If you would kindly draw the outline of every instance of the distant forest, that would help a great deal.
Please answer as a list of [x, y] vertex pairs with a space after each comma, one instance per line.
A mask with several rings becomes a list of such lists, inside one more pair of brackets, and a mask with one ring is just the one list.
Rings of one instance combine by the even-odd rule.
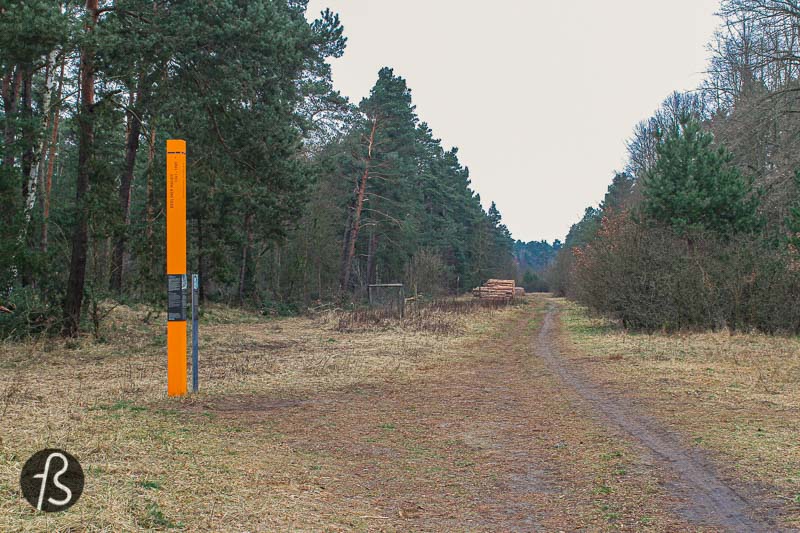
[[800, 5], [782, 0], [724, 0], [719, 7], [721, 25], [709, 47], [711, 58], [706, 79], [696, 91], [669, 95], [653, 117], [637, 125], [628, 144], [627, 167], [615, 174], [602, 203], [586, 209], [583, 219], [573, 225], [547, 277], [553, 290], [614, 317], [630, 328], [671, 330], [705, 328], [800, 333], [800, 184], [800, 38]]
[[549, 288], [545, 275], [553, 264], [562, 245], [561, 240], [555, 240], [552, 245], [545, 241], [532, 241], [527, 243], [517, 240], [514, 244], [514, 256], [517, 273], [518, 283], [530, 292], [547, 292]]
[[[325, 301], [358, 301], [369, 283], [402, 282], [424, 296], [462, 292], [492, 277], [515, 277], [514, 243], [495, 204], [485, 210], [455, 149], [445, 147], [416, 112], [407, 82], [390, 68], [382, 68], [368, 97], [355, 105], [333, 89], [329, 60], [345, 54], [346, 38], [338, 15], [327, 10], [309, 23], [304, 0], [252, 0], [245, 2], [180, 2], [157, 0], [6, 0], [0, 2], [0, 69], [2, 77], [0, 155], [0, 304], [15, 312], [0, 314], [0, 335], [51, 331], [73, 336], [101, 317], [107, 301], [163, 305], [165, 296], [164, 255], [165, 140], [183, 138], [188, 144], [189, 269], [201, 274], [201, 299], [283, 313]], [[542, 269], [542, 258], [525, 255], [532, 269]]]

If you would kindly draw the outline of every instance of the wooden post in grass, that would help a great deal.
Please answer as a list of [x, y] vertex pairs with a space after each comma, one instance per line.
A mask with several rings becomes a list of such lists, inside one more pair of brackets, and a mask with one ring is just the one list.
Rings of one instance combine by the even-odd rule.
[[186, 251], [186, 142], [182, 140], [167, 140], [166, 177], [166, 220], [167, 232], [166, 241], [168, 298], [167, 337], [167, 353], [168, 396], [181, 396], [187, 393], [187, 344], [186, 297], [187, 282]]

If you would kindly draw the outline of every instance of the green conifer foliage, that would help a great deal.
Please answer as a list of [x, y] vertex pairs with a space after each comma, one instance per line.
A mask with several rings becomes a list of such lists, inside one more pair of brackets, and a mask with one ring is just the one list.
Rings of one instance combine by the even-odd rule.
[[724, 146], [715, 144], [713, 135], [703, 129], [697, 121], [684, 119], [664, 140], [658, 147], [658, 158], [654, 167], [645, 177], [643, 192], [644, 197], [643, 210], [647, 218], [671, 227], [683, 234], [690, 230], [709, 230], [720, 235], [730, 235], [752, 231], [760, 225], [757, 212], [758, 197], [754, 190], [752, 180], [742, 175], [739, 169], [731, 164], [732, 156]]

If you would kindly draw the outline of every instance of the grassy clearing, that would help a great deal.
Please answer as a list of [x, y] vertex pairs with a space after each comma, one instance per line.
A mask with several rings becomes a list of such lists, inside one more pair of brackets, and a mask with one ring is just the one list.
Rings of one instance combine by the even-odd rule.
[[756, 334], [731, 334], [727, 332], [672, 334], [637, 334], [626, 332], [607, 320], [591, 317], [584, 308], [564, 300], [556, 300], [563, 310], [562, 326], [568, 335], [569, 349], [564, 353], [600, 381], [640, 402], [665, 425], [679, 431], [687, 444], [709, 450], [727, 476], [761, 489], [785, 504], [785, 521], [795, 527], [800, 523], [800, 347], [800, 339]]
[[[0, 345], [0, 411], [3, 430], [0, 446], [0, 531], [86, 530], [127, 531], [141, 530], [238, 531], [285, 530], [344, 531], [573, 529], [674, 531], [688, 529], [670, 507], [675, 500], [639, 449], [581, 409], [573, 393], [532, 353], [547, 299], [532, 296], [525, 305], [491, 310], [466, 302], [433, 307], [399, 321], [360, 311], [324, 313], [311, 317], [272, 319], [216, 307], [206, 312], [202, 326], [201, 393], [178, 400], [165, 398], [163, 316], [147, 318], [144, 310], [117, 308], [104, 331], [105, 341], [5, 343]], [[38, 515], [20, 498], [17, 478], [23, 462], [37, 449], [62, 447], [79, 457], [88, 479], [82, 500], [68, 512], [57, 516]], [[589, 345], [616, 333], [605, 324], [593, 324], [575, 308], [567, 311], [564, 324], [575, 330], [576, 342]], [[635, 360], [618, 351], [596, 352], [588, 359], [576, 349], [568, 354], [594, 368]]]
[[[201, 394], [177, 400], [166, 399], [164, 316], [148, 316], [145, 309], [115, 308], [103, 330], [104, 342], [88, 338], [67, 342], [49, 339], [0, 346], [0, 531], [184, 529], [195, 530], [270, 530], [291, 528], [336, 530], [365, 529], [375, 511], [365, 501], [340, 502], [330, 499], [324, 488], [346, 468], [324, 454], [312, 453], [285, 440], [276, 413], [302, 409], [307, 396], [347, 390], [356, 395], [387, 382], [403, 382], [450, 364], [460, 356], [464, 346], [490, 329], [494, 320], [511, 309], [488, 310], [458, 305], [459, 309], [434, 309], [419, 317], [401, 321], [384, 320], [378, 328], [338, 312], [291, 319], [271, 319], [221, 308], [206, 310], [201, 327]], [[64, 448], [79, 458], [87, 475], [86, 489], [79, 504], [67, 513], [55, 516], [37, 514], [19, 496], [18, 477], [22, 464], [33, 452], [46, 447]], [[387, 419], [368, 436], [378, 439], [399, 433], [395, 421]], [[354, 327], [340, 329], [342, 319], [348, 320]], [[433, 330], [423, 325], [427, 320], [437, 324]], [[414, 448], [412, 453], [425, 455], [426, 450]], [[328, 421], [335, 431], [338, 419]]]

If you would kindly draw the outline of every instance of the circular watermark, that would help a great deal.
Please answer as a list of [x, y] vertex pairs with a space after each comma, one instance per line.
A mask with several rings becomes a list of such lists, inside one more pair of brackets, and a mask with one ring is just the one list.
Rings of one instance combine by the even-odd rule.
[[57, 512], [64, 511], [77, 502], [81, 495], [84, 487], [84, 473], [79, 463], [75, 457], [65, 451], [57, 449], [45, 449], [36, 453], [28, 459], [23, 467], [20, 479], [20, 483], [23, 495], [28, 502], [39, 511], [50, 512]]

